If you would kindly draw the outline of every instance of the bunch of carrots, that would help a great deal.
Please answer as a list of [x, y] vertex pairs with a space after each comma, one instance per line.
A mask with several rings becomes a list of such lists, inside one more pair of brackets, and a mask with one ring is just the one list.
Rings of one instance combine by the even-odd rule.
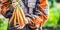
[[[26, 19], [23, 11], [19, 4], [17, 5], [16, 5], [11, 18], [10, 17], [9, 25], [12, 21], [13, 19], [14, 21], [14, 25], [15, 27], [17, 23], [21, 26], [21, 27], [26, 25], [27, 21], [27, 19]], [[17, 2], [18, 2], [18, 1], [17, 0]], [[19, 22], [17, 22], [17, 21], [18, 21]]]

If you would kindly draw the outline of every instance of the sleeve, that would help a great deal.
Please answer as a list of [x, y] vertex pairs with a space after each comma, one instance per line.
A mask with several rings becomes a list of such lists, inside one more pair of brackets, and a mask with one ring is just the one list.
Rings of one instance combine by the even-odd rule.
[[40, 1], [38, 0], [36, 2], [35, 9], [34, 7], [33, 12], [30, 19], [31, 24], [30, 22], [30, 28], [39, 28], [40, 26], [40, 24], [42, 21], [39, 16], [40, 16], [40, 12], [39, 7]]
[[10, 18], [12, 15], [14, 8], [13, 6], [12, 8], [11, 8], [7, 11], [6, 12], [5, 16], [3, 17], [7, 18]]
[[47, 0], [40, 0], [40, 6], [39, 4], [40, 9], [39, 7], [40, 11], [40, 16], [41, 14], [40, 18], [44, 21], [43, 22], [42, 21], [43, 25], [48, 18], [48, 4]]
[[[36, 27], [38, 28], [41, 27], [45, 22], [48, 19], [48, 5], [46, 0], [41, 0], [39, 1], [37, 0], [37, 4], [33, 14], [34, 13], [33, 16], [35, 17], [31, 19], [35, 20], [33, 21]], [[35, 19], [34, 19], [35, 18]]]

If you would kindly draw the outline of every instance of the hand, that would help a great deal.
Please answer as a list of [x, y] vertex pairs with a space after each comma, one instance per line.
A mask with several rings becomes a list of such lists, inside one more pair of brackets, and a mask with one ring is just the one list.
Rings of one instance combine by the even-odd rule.
[[24, 26], [21, 26], [16, 29], [23, 29]]
[[12, 3], [13, 8], [14, 7], [19, 4], [17, 3], [19, 2], [14, 1]]
[[24, 27], [25, 26], [21, 26], [17, 25], [17, 27], [16, 25], [17, 29], [23, 29]]

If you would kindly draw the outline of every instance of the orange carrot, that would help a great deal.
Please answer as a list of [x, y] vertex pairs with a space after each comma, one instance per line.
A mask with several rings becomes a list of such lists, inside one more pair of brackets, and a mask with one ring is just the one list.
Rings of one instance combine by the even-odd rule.
[[18, 15], [18, 10], [16, 11], [17, 15], [18, 24], [20, 25], [19, 14]]
[[25, 25], [23, 19], [21, 12], [19, 10], [19, 19], [22, 19], [20, 20], [21, 26], [24, 26]]
[[28, 20], [27, 20], [21, 7], [20, 8], [20, 12], [22, 16], [24, 23], [27, 24]]
[[10, 17], [9, 25], [11, 23], [14, 18], [15, 10], [14, 9], [11, 19]]
[[16, 11], [15, 13], [14, 22], [14, 26], [16, 26]]

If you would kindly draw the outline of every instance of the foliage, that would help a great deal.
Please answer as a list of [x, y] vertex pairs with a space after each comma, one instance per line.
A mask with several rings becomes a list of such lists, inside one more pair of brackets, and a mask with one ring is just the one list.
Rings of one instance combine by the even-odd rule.
[[48, 0], [49, 8], [53, 8], [56, 7], [56, 0]]
[[0, 30], [7, 30], [8, 21], [2, 21], [5, 19], [1, 18], [0, 19]]
[[0, 20], [0, 28], [3, 22], [3, 19], [1, 17]]
[[57, 27], [59, 19], [60, 13], [59, 15], [60, 11], [59, 13], [60, 9], [54, 8], [53, 8], [49, 10], [49, 17], [45, 25], [43, 26], [46, 27], [55, 27], [53, 28]]

